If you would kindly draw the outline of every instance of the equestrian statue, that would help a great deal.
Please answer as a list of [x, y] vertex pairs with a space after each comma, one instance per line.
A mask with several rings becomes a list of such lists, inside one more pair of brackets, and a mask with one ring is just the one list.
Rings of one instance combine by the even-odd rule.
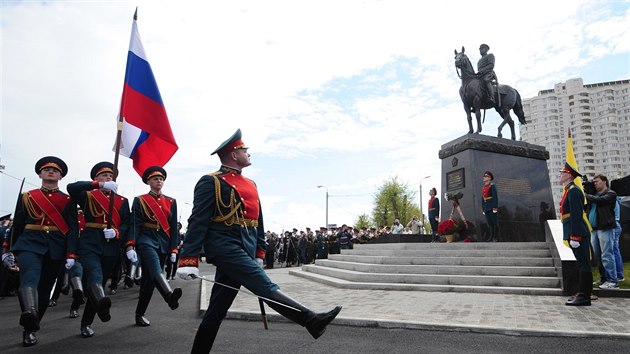
[[467, 116], [469, 128], [469, 134], [473, 134], [472, 115], [474, 111], [477, 122], [477, 133], [482, 132], [481, 119], [481, 110], [484, 109], [484, 122], [486, 109], [494, 108], [503, 119], [503, 121], [498, 128], [498, 137], [502, 137], [501, 131], [507, 123], [510, 127], [512, 140], [516, 140], [514, 122], [509, 112], [511, 109], [516, 114], [521, 124], [526, 124], [526, 122], [520, 95], [517, 90], [507, 85], [499, 85], [494, 72], [494, 54], [488, 54], [489, 46], [483, 43], [480, 47], [480, 52], [482, 56], [478, 64], [478, 73], [476, 73], [469, 59], [465, 54], [465, 47], [459, 53], [455, 49], [455, 64], [458, 75], [461, 78], [462, 84], [459, 91]]

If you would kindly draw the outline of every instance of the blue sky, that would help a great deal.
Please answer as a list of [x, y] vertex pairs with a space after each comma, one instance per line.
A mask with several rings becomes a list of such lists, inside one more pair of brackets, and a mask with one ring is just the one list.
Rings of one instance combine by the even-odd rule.
[[[329, 191], [329, 223], [353, 223], [359, 214], [370, 214], [374, 192], [386, 180], [394, 176], [417, 192], [421, 178], [425, 204], [431, 187], [441, 188], [439, 146], [468, 132], [458, 92], [460, 82], [454, 70], [453, 51], [464, 46], [473, 64], [479, 59], [478, 45], [487, 42], [498, 60], [495, 69], [501, 81], [514, 87], [527, 99], [559, 82], [582, 76], [585, 84], [630, 78], [630, 3], [626, 1], [533, 1], [507, 4], [503, 1], [445, 1], [433, 4], [415, 1], [323, 1], [186, 1], [38, 1], [2, 2], [2, 87], [0, 164], [7, 166], [0, 176], [0, 212], [4, 215], [13, 211], [20, 180], [26, 176], [28, 189], [40, 185], [32, 165], [44, 155], [58, 155], [68, 163], [70, 172], [61, 185], [89, 178], [89, 171], [97, 161], [112, 160], [116, 115], [121, 94], [133, 12], [138, 5], [138, 28], [180, 149], [165, 167], [169, 175], [163, 192], [177, 198], [183, 223], [190, 214], [193, 187], [200, 176], [218, 169], [218, 159], [209, 154], [238, 128], [242, 130], [254, 164], [243, 172], [258, 183], [267, 230], [324, 226], [325, 218], [325, 189], [316, 187], [323, 184]], [[128, 159], [120, 158], [120, 192], [129, 197], [147, 192]], [[495, 135], [501, 118], [488, 110], [483, 134]]]

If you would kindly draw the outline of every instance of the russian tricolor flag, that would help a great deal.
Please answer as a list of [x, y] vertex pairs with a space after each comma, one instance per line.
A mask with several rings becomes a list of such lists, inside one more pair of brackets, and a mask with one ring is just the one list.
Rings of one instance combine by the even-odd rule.
[[144, 50], [137, 27], [137, 9], [133, 22], [125, 76], [125, 80], [119, 114], [122, 119], [122, 128], [120, 154], [133, 159], [133, 167], [141, 177], [146, 168], [153, 166], [164, 166], [178, 150], [157, 84]]

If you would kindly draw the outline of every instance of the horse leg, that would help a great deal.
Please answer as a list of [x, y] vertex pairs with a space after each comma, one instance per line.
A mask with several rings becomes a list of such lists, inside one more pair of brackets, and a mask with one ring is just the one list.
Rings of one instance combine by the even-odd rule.
[[500, 124], [498, 128], [498, 132], [497, 136], [498, 138], [502, 138], [502, 130], [503, 128], [506, 124], [506, 116], [504, 112], [505, 111], [499, 110], [497, 108], [497, 111], [503, 120], [501, 124]]
[[507, 121], [508, 126], [509, 125], [511, 132], [511, 140], [516, 140], [515, 131], [515, 125], [513, 120], [511, 117], [508, 110], [506, 117], [508, 118], [504, 121]]
[[468, 120], [469, 129], [468, 134], [472, 134], [473, 133], [472, 118], [471, 111], [470, 107], [466, 107], [465, 105], [465, 107], [467, 114], [467, 122]]
[[[478, 134], [481, 133], [482, 129], [481, 120], [481, 113], [480, 109], [477, 108], [475, 112], [476, 119], [477, 123], [477, 131], [474, 133]], [[472, 130], [472, 125], [471, 127], [471, 132]]]

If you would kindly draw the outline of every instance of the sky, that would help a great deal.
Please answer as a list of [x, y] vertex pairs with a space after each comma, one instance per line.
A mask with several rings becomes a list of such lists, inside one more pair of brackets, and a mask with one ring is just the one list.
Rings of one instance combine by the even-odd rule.
[[[519, 2], [491, 1], [254, 1], [1, 1], [1, 61], [0, 182], [0, 216], [13, 212], [22, 178], [26, 178], [25, 191], [41, 185], [33, 166], [40, 157], [52, 155], [62, 158], [69, 166], [69, 173], [61, 182], [62, 190], [70, 182], [88, 180], [91, 167], [99, 161], [113, 161], [117, 114], [122, 90], [133, 15], [138, 6], [138, 29], [159, 88], [179, 150], [165, 166], [168, 174], [163, 193], [177, 199], [180, 219], [185, 226], [192, 208], [194, 186], [202, 175], [215, 171], [221, 164], [211, 152], [240, 127], [253, 164], [242, 172], [258, 184], [266, 230], [277, 231], [325, 226], [327, 192], [329, 224], [354, 224], [361, 213], [371, 215], [375, 193], [383, 183], [395, 177], [410, 188], [426, 205], [430, 187], [436, 187], [441, 196], [441, 162], [438, 155], [441, 145], [468, 133], [466, 118], [458, 92], [461, 83], [454, 68], [454, 50], [463, 48], [474, 65], [479, 59], [479, 45], [486, 42], [496, 57], [495, 71], [501, 82], [517, 89], [524, 100], [569, 79], [581, 77], [585, 84], [630, 79], [630, 1], [538, 1]], [[120, 157], [119, 193], [130, 198], [148, 192], [128, 158]], [[495, 111], [488, 111], [482, 134], [495, 135], [501, 119]], [[502, 135], [510, 136], [507, 126]]]

